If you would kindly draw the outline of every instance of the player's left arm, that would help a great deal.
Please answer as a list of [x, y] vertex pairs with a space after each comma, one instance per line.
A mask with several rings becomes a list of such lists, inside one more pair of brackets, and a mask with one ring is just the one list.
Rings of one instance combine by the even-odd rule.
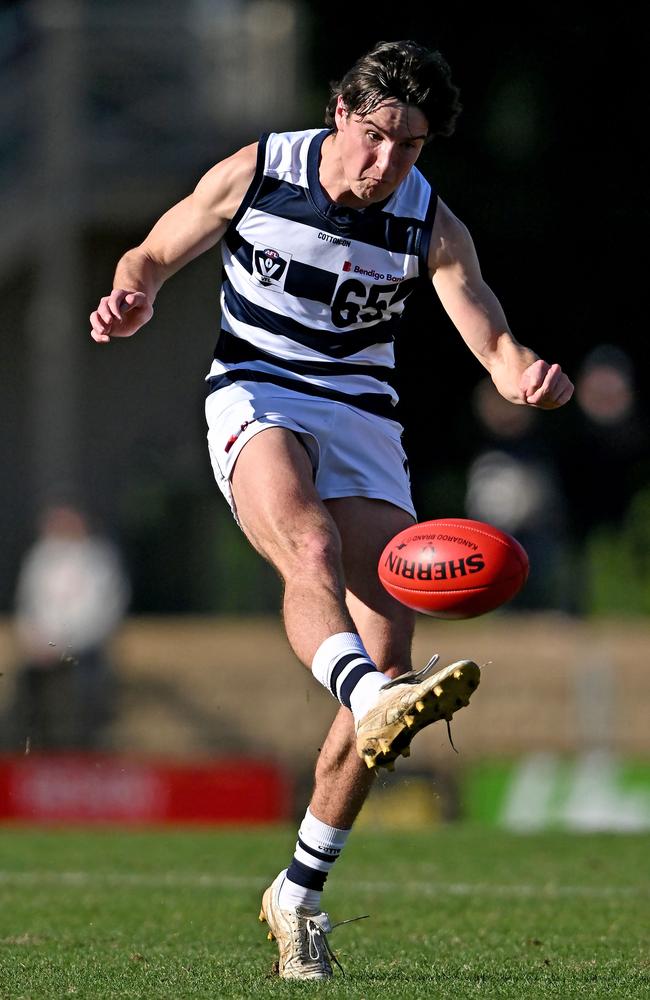
[[502, 396], [514, 403], [525, 404], [545, 409], [557, 408], [570, 400], [574, 386], [558, 364], [550, 364], [515, 339], [510, 330], [500, 302], [484, 280], [471, 236], [464, 225], [441, 200], [438, 206], [429, 255], [429, 268], [434, 287], [446, 312], [469, 348], [489, 372], [496, 387]]

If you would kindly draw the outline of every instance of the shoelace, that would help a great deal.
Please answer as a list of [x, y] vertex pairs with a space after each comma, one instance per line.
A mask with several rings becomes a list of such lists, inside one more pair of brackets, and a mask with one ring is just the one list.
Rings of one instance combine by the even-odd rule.
[[[308, 918], [306, 922], [306, 926], [308, 941], [308, 948], [309, 956], [312, 961], [318, 961], [322, 955], [319, 949], [319, 944], [332, 961], [335, 963], [343, 975], [346, 975], [343, 968], [332, 948], [327, 937], [327, 933], [322, 925], [312, 918]], [[330, 932], [334, 930], [338, 926], [358, 920], [368, 918], [370, 915], [361, 915], [356, 917], [337, 922], [329, 927]]]

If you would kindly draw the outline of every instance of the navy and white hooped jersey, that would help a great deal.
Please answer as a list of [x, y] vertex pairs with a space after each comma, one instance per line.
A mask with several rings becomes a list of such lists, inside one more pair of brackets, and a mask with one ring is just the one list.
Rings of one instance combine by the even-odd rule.
[[396, 191], [384, 202], [359, 211], [333, 204], [319, 182], [320, 149], [329, 130], [311, 130], [302, 132], [273, 133], [260, 139], [255, 177], [221, 244], [224, 270], [221, 298], [222, 327], [208, 379], [212, 391], [231, 382], [270, 382], [312, 395], [341, 401], [383, 416], [393, 416], [397, 395], [388, 382], [394, 365], [394, 337], [406, 300], [417, 281], [427, 275], [427, 258], [438, 196], [414, 166]]

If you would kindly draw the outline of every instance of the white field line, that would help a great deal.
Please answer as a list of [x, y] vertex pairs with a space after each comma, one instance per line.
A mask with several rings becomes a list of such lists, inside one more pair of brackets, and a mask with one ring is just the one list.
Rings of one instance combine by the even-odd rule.
[[[253, 877], [174, 872], [144, 874], [136, 873], [70, 871], [66, 872], [30, 871], [16, 872], [0, 871], [0, 886], [52, 886], [88, 888], [97, 887], [142, 888], [158, 889], [263, 890], [268, 880]], [[404, 881], [398, 880], [346, 880], [346, 889], [369, 893], [390, 894], [405, 892], [417, 896], [490, 896], [504, 898], [579, 898], [650, 897], [650, 886], [593, 886], [542, 884], [518, 884]]]

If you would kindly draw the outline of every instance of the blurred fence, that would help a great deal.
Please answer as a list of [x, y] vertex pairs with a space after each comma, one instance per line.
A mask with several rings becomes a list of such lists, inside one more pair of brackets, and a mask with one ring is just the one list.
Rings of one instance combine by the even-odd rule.
[[[278, 620], [263, 618], [187, 618], [132, 619], [123, 629], [114, 649], [120, 687], [118, 711], [109, 734], [109, 746], [121, 752], [145, 752], [186, 757], [237, 752], [267, 755], [291, 764], [297, 760], [312, 761], [334, 713], [335, 703], [294, 658]], [[603, 747], [627, 756], [650, 757], [650, 672], [648, 662], [650, 623], [645, 620], [591, 622], [552, 615], [492, 615], [482, 619], [455, 623], [420, 621], [416, 632], [414, 662], [425, 662], [436, 649], [446, 661], [468, 656], [483, 665], [483, 681], [469, 710], [454, 719], [454, 739], [461, 752], [458, 761], [535, 752], [572, 752]], [[9, 622], [0, 628], [0, 654], [3, 672], [0, 707], [8, 711], [16, 668]], [[418, 737], [419, 758], [451, 761], [445, 729], [433, 727]]]
[[[375, 825], [387, 820], [380, 795], [385, 794], [390, 824], [463, 816], [525, 830], [551, 825], [601, 829], [650, 829], [650, 672], [647, 668], [650, 626], [646, 620], [589, 622], [552, 615], [496, 615], [468, 622], [446, 623], [419, 621], [415, 644], [415, 663], [424, 662], [435, 648], [445, 661], [469, 656], [484, 665], [482, 683], [469, 708], [453, 720], [453, 737], [460, 754], [453, 754], [443, 726], [432, 726], [419, 735], [412, 759], [400, 763], [399, 775], [380, 779], [372, 815]], [[307, 797], [314, 760], [337, 706], [291, 654], [278, 621], [267, 619], [164, 619], [131, 620], [114, 647], [120, 682], [119, 706], [108, 737], [108, 748], [121, 755], [186, 762], [236, 757], [269, 761], [285, 771], [303, 799]], [[8, 623], [0, 631], [0, 652], [3, 668], [0, 708], [7, 732], [15, 671]], [[10, 748], [23, 752], [30, 747], [26, 739]], [[395, 799], [396, 779], [408, 783]]]

